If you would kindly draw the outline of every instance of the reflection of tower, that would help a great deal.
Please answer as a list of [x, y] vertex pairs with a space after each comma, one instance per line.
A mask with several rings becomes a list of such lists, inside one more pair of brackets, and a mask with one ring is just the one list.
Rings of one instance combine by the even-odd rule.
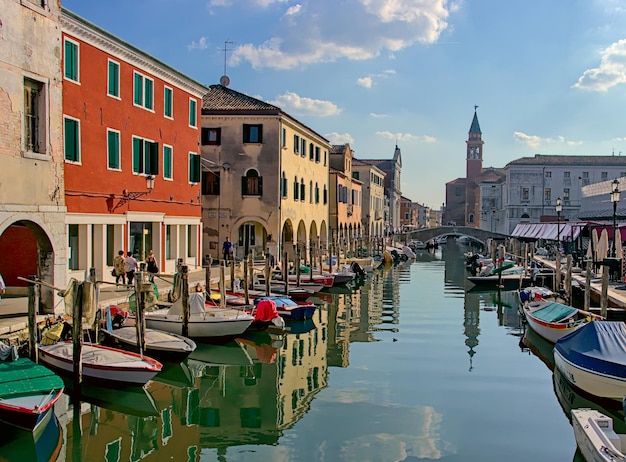
[[478, 337], [480, 335], [479, 322], [480, 307], [479, 298], [476, 294], [466, 293], [464, 308], [464, 333], [466, 336], [465, 344], [469, 347], [468, 353], [470, 358], [470, 364], [469, 371], [473, 369], [472, 359], [476, 352], [474, 349], [479, 344]]

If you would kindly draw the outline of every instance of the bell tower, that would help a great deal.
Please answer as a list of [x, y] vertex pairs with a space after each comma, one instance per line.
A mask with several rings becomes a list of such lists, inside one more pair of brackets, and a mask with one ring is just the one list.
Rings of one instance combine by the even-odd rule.
[[466, 143], [466, 191], [465, 214], [465, 225], [472, 227], [480, 227], [480, 195], [479, 186], [476, 181], [482, 172], [483, 146], [482, 135], [477, 116], [477, 110], [478, 106], [474, 106], [474, 114]]

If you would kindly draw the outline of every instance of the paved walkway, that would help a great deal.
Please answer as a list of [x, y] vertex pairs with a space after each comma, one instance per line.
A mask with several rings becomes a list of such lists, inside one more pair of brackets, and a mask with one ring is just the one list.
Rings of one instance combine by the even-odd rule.
[[[3, 297], [0, 303], [0, 336], [7, 335], [27, 329], [28, 313], [28, 297], [13, 297], [11, 298]], [[115, 285], [102, 284], [98, 301], [99, 308], [103, 308], [112, 304], [120, 304], [128, 301], [128, 297], [131, 292], [125, 291], [119, 291]], [[190, 289], [199, 282], [204, 285], [206, 274], [204, 269], [189, 271], [189, 283]], [[155, 278], [160, 294], [166, 293], [173, 287], [169, 279], [165, 279]], [[213, 286], [217, 281], [216, 276], [219, 277], [219, 269], [212, 268], [211, 279]], [[44, 320], [48, 315], [38, 315], [38, 320]], [[229, 279], [229, 273], [226, 277], [228, 285]], [[63, 308], [57, 307], [57, 312]]]

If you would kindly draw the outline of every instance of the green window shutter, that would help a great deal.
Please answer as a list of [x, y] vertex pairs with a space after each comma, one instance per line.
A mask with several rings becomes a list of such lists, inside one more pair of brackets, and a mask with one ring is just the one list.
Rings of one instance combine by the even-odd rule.
[[139, 138], [133, 138], [133, 142], [132, 165], [132, 169], [133, 173], [141, 173], [141, 169], [143, 148], [143, 140]]
[[119, 97], [119, 66], [116, 62], [108, 61], [108, 94], [114, 96]]
[[134, 77], [134, 104], [143, 106], [143, 77], [135, 72]]
[[69, 161], [77, 162], [79, 159], [79, 145], [78, 122], [74, 120], [65, 118], [64, 123], [64, 129], [65, 159]]
[[242, 188], [241, 191], [242, 195], [246, 195], [248, 194], [247, 187], [247, 178], [248, 177], [244, 176], [242, 177], [241, 178], [241, 184]]
[[164, 88], [164, 115], [167, 117], [172, 117], [172, 90], [168, 87]]
[[144, 81], [144, 107], [151, 110], [153, 109], [153, 81], [149, 79], [145, 78]]
[[197, 117], [196, 111], [197, 113], [196, 101], [192, 99], [190, 99], [189, 108], [189, 125], [193, 127], [196, 127], [196, 115]]
[[263, 194], [263, 177], [259, 176], [257, 182], [258, 180], [258, 196], [262, 196]]
[[65, 43], [64, 72], [67, 79], [77, 80], [77, 45], [71, 42], [66, 40]]
[[120, 154], [120, 146], [119, 133], [112, 131], [108, 131], [107, 135], [108, 159], [108, 167], [112, 169], [119, 169], [120, 167], [119, 163], [120, 159], [119, 152]]
[[171, 147], [167, 146], [164, 146], [164, 150], [163, 169], [164, 178], [171, 179], [172, 177], [172, 151]]
[[190, 171], [189, 181], [192, 183], [200, 183], [200, 156], [195, 154], [190, 154], [189, 160], [190, 166]]

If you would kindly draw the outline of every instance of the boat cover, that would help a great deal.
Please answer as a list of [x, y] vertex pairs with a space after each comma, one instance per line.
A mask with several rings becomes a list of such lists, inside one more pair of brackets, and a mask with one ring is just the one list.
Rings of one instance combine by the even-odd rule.
[[264, 299], [259, 301], [256, 307], [255, 316], [255, 321], [259, 320], [262, 321], [270, 321], [275, 318], [279, 317], [277, 310], [276, 303], [272, 300], [268, 299]]
[[535, 310], [532, 310], [528, 313], [533, 317], [550, 323], [558, 322], [571, 317], [579, 311], [575, 308], [555, 302], [548, 302], [542, 307]]
[[0, 382], [0, 399], [8, 399], [12, 397], [38, 393], [47, 393], [52, 390], [64, 388], [62, 379], [49, 369], [41, 365], [37, 365], [27, 358], [20, 358], [14, 361], [4, 361], [0, 362], [0, 375], [3, 379]]
[[564, 358], [574, 364], [597, 372], [619, 377], [626, 377], [626, 324], [620, 321], [592, 321], [581, 328], [562, 338], [557, 341], [555, 348]]
[[[204, 293], [194, 293], [189, 293], [189, 315], [201, 314], [205, 313], [205, 304], [206, 298]], [[174, 302], [169, 309], [168, 314], [171, 315], [177, 315], [181, 316], [183, 312], [182, 302], [182, 298], [180, 298]]]

